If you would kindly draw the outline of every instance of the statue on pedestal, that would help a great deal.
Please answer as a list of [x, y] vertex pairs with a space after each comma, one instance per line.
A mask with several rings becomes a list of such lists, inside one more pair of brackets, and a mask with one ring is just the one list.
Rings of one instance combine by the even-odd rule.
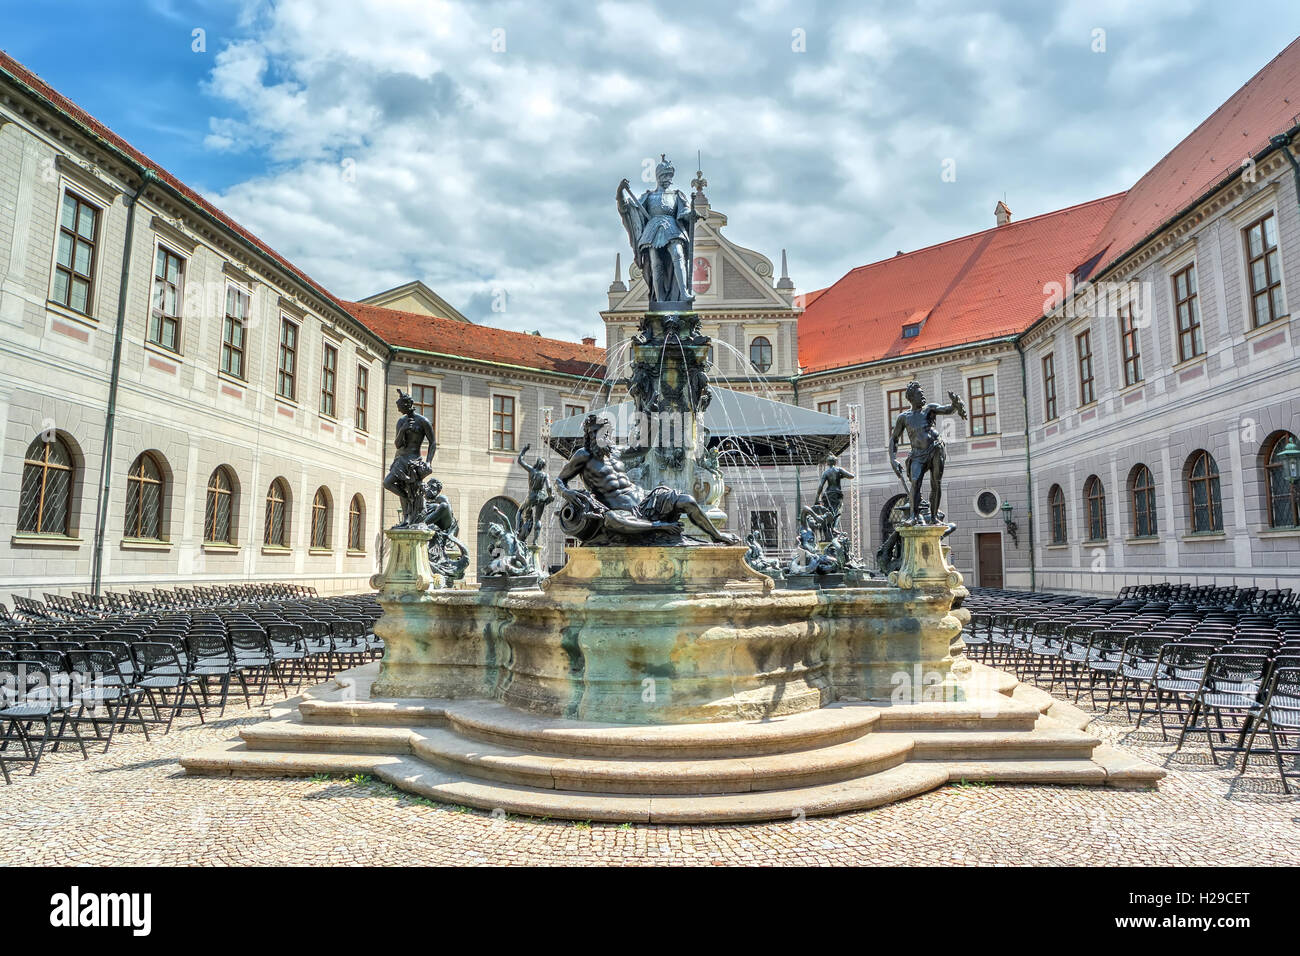
[[[401, 504], [401, 517], [394, 527], [400, 529], [421, 527], [421, 520], [424, 509], [424, 479], [432, 473], [432, 459], [437, 447], [431, 422], [414, 410], [414, 401], [410, 395], [398, 389], [397, 408], [403, 413], [396, 425], [396, 454], [382, 485], [398, 497]], [[421, 458], [420, 449], [426, 439], [428, 443], [427, 453]]]
[[[962, 419], [966, 419], [966, 410], [961, 398], [954, 392], [948, 392], [950, 402], [946, 405], [927, 403], [921, 385], [914, 380], [906, 387], [905, 396], [912, 407], [898, 415], [891, 432], [889, 453], [892, 466], [910, 495], [910, 515], [906, 524], [939, 524], [942, 478], [946, 461], [946, 451], [943, 439], [935, 427], [935, 416], [957, 413]], [[903, 465], [896, 458], [898, 442], [905, 431], [909, 439], [910, 450], [906, 460], [906, 478]], [[922, 481], [928, 472], [930, 479], [929, 507], [922, 508]]]
[[797, 547], [788, 570], [791, 575], [812, 574], [825, 574], [834, 573], [840, 570], [833, 558], [818, 550], [816, 536], [810, 523], [804, 522], [798, 534]]
[[519, 512], [517, 525], [519, 538], [526, 545], [531, 542], [534, 546], [541, 528], [545, 510], [554, 499], [549, 479], [546, 473], [546, 464], [544, 459], [539, 457], [533, 466], [526, 465], [524, 458], [531, 446], [526, 443], [517, 458], [517, 463], [529, 474], [529, 489], [527, 497]]
[[652, 312], [658, 306], [667, 306], [680, 311], [689, 311], [694, 297], [691, 285], [695, 221], [706, 218], [682, 192], [672, 187], [675, 166], [663, 154], [655, 169], [657, 189], [645, 191], [639, 199], [632, 193], [627, 178], [621, 181], [616, 191], [616, 203], [637, 263], [646, 279]]
[[[661, 485], [647, 492], [635, 485], [629, 477], [617, 449], [613, 448], [609, 419], [590, 413], [583, 422], [583, 442], [557, 476], [556, 487], [566, 503], [560, 514], [561, 528], [586, 544], [686, 544], [681, 518], [688, 518], [715, 543], [734, 545], [740, 543], [737, 537], [717, 530], [693, 496]], [[574, 478], [580, 478], [586, 489], [569, 487]]]
[[463, 579], [470, 561], [468, 547], [458, 539], [459, 527], [449, 500], [443, 492], [443, 485], [438, 479], [430, 477], [425, 484], [424, 490], [426, 507], [421, 520], [434, 533], [428, 544], [428, 552], [431, 569], [449, 582]]
[[754, 570], [765, 574], [779, 573], [780, 566], [778, 561], [766, 556], [759, 530], [753, 530], [746, 538], [747, 548], [744, 558], [746, 563]]
[[814, 501], [823, 508], [826, 513], [822, 528], [824, 541], [832, 541], [837, 531], [843, 504], [843, 491], [841, 485], [842, 481], [854, 479], [856, 475], [838, 466], [838, 458], [832, 454], [826, 457], [826, 467], [822, 473]]

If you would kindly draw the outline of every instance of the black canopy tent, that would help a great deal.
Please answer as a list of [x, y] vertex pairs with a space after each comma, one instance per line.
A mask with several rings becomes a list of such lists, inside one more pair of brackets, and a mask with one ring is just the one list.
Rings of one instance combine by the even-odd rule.
[[[707, 429], [710, 441], [719, 443], [724, 467], [738, 464], [792, 466], [820, 464], [830, 454], [840, 454], [849, 445], [849, 421], [843, 417], [830, 415], [746, 393], [713, 386], [711, 402], [699, 417], [700, 424]], [[554, 451], [567, 458], [581, 442], [583, 416], [573, 416], [552, 423], [549, 444]], [[616, 442], [626, 444], [637, 420], [633, 402], [626, 401], [592, 410], [612, 421]]]

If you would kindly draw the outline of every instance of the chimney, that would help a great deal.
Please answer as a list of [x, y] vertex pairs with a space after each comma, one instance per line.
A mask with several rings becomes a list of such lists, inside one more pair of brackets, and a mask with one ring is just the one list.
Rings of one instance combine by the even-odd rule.
[[1012, 218], [1012, 213], [1010, 209], [1004, 201], [999, 201], [995, 208], [995, 218], [997, 226], [1003, 226], [1009, 223]]
[[582, 344], [585, 346], [596, 346], [596, 338], [592, 336], [584, 336], [582, 339]]

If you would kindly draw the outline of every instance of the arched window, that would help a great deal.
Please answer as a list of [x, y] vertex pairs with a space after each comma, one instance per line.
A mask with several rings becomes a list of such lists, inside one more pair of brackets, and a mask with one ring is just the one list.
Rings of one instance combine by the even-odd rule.
[[1089, 541], [1101, 541], [1106, 539], [1106, 510], [1104, 489], [1100, 480], [1096, 475], [1092, 475], [1086, 481], [1084, 487], [1084, 495], [1087, 508], [1087, 528]]
[[266, 497], [265, 510], [264, 545], [272, 547], [288, 547], [288, 518], [289, 494], [286, 482], [281, 478], [275, 478], [269, 486]]
[[766, 337], [758, 336], [751, 341], [749, 354], [751, 364], [755, 370], [761, 373], [766, 373], [771, 368], [773, 355], [771, 343]]
[[330, 547], [330, 507], [328, 491], [322, 486], [315, 494], [312, 506], [311, 535], [311, 548], [324, 549]]
[[1132, 532], [1135, 537], [1155, 537], [1158, 533], [1158, 522], [1157, 517], [1154, 479], [1148, 467], [1139, 463], [1130, 473], [1129, 483], [1132, 518]]
[[20, 496], [17, 530], [24, 533], [70, 535], [71, 500], [74, 471], [73, 459], [67, 446], [60, 437], [50, 432], [39, 437], [30, 444], [25, 455]]
[[132, 464], [128, 472], [124, 535], [129, 538], [158, 540], [162, 538], [162, 510], [164, 483], [162, 471], [152, 454], [146, 452], [139, 455]]
[[208, 542], [234, 544], [233, 528], [234, 524], [235, 484], [231, 471], [224, 465], [215, 469], [209, 479], [206, 498], [204, 532], [204, 540]]
[[361, 494], [353, 495], [349, 508], [348, 529], [348, 549], [352, 551], [364, 551], [364, 503]]
[[1198, 450], [1190, 457], [1187, 472], [1187, 488], [1192, 532], [1214, 532], [1223, 530], [1219, 472], [1215, 460], [1205, 450]]
[[1064, 492], [1059, 485], [1053, 485], [1049, 492], [1049, 508], [1051, 528], [1051, 540], [1053, 544], [1066, 544], [1067, 536], [1066, 511]]
[[1292, 432], [1280, 431], [1271, 436], [1266, 442], [1264, 448], [1265, 475], [1268, 503], [1269, 526], [1273, 528], [1294, 528], [1300, 525], [1300, 489], [1286, 478], [1282, 461], [1278, 456], [1289, 440], [1296, 439]]

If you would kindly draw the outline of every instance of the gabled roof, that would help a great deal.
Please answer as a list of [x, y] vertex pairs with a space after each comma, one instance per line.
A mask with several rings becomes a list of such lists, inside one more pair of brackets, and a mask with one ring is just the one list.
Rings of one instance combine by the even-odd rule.
[[411, 302], [421, 307], [415, 311], [422, 311], [428, 314], [465, 322], [471, 321], [420, 280], [414, 280], [392, 288], [366, 297], [359, 300], [362, 304], [393, 307], [404, 302]]
[[598, 379], [604, 376], [605, 351], [602, 347], [577, 343], [355, 302], [343, 303], [351, 315], [391, 346], [456, 358], [494, 363], [541, 371]]
[[1246, 158], [1257, 156], [1269, 146], [1269, 137], [1296, 127], [1300, 112], [1300, 39], [1296, 39], [1254, 76], [1153, 167], [1129, 190], [1108, 225], [1100, 232], [1084, 260], [1099, 256], [1096, 272], [1110, 266], [1238, 171]]
[[347, 311], [340, 300], [249, 231], [147, 156], [138, 150], [76, 104], [56, 90], [4, 51], [0, 51], [0, 71], [80, 127], [90, 136], [125, 157], [130, 164], [153, 171], [161, 182], [223, 227], [233, 233], [344, 313]]
[[[798, 326], [799, 362], [805, 373], [851, 366], [888, 358], [1000, 338], [1022, 332], [1044, 313], [1050, 282], [1064, 284], [1124, 197], [1122, 193], [1000, 226], [854, 269], [829, 288], [806, 295]], [[916, 336], [903, 337], [904, 326], [919, 326]]]

